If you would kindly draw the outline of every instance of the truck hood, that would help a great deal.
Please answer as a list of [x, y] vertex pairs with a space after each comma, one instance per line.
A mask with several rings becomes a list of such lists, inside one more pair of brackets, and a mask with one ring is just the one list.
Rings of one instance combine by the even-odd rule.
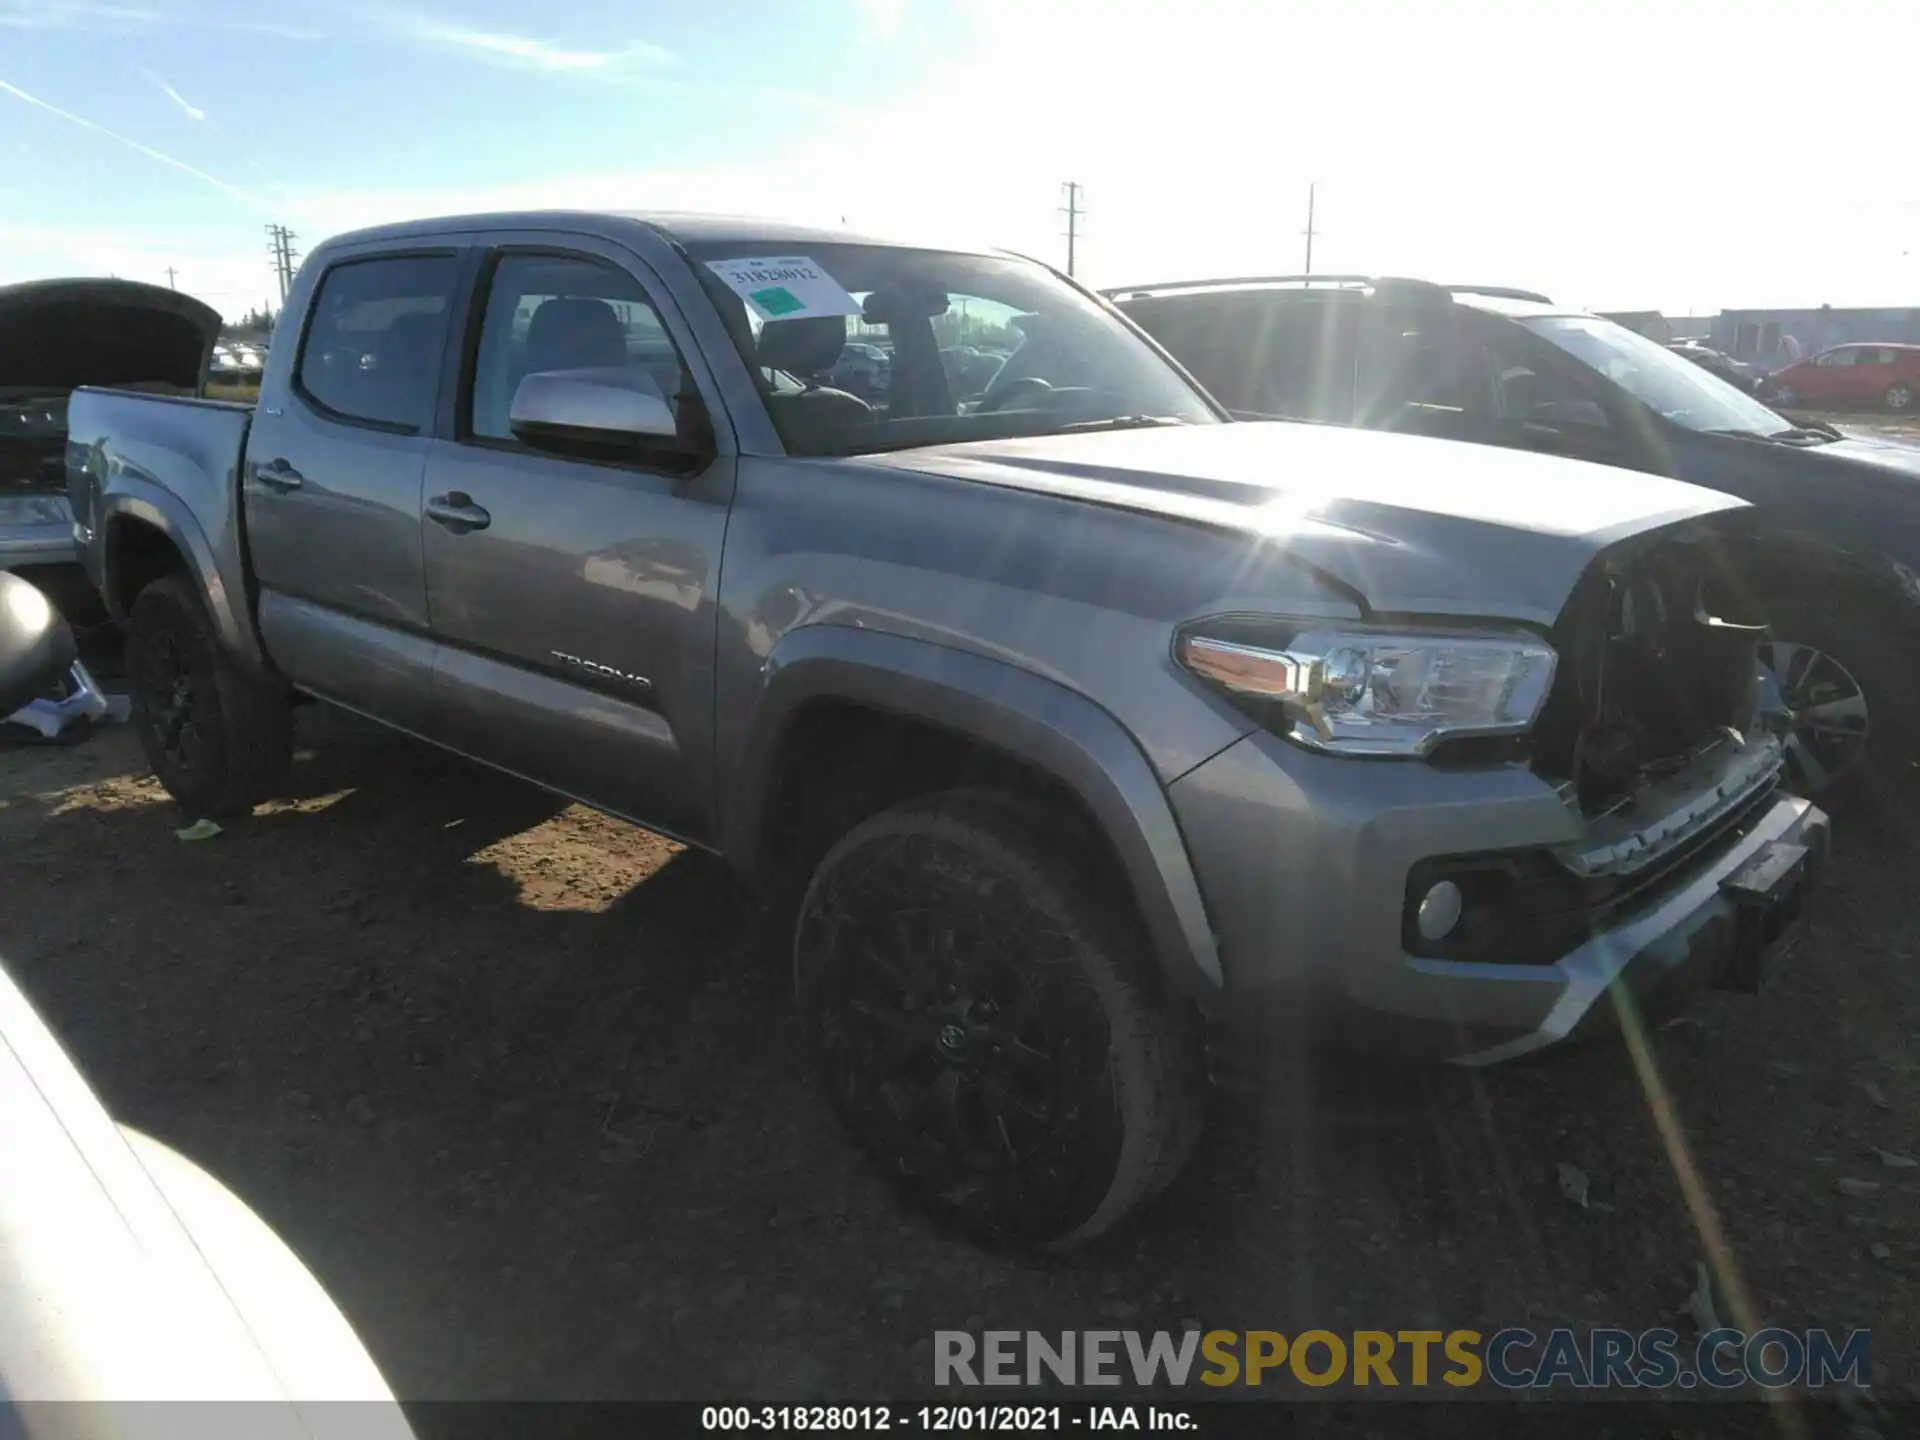
[[204, 377], [221, 324], [219, 314], [198, 300], [165, 288], [112, 279], [59, 279], [0, 286], [0, 390], [40, 395], [63, 394], [81, 385], [121, 385], [149, 383], [197, 391]]
[[969, 443], [871, 457], [877, 466], [1007, 487], [1230, 529], [1285, 549], [1380, 614], [1481, 616], [1552, 626], [1580, 574], [1599, 550], [1649, 531], [1748, 507], [1734, 497], [1668, 479], [1580, 462], [1455, 442], [1312, 425], [1275, 422], [1178, 427]]
[[1856, 434], [1849, 434], [1845, 439], [1814, 449], [1810, 453], [1852, 462], [1856, 465], [1892, 476], [1913, 480], [1920, 479], [1920, 446]]

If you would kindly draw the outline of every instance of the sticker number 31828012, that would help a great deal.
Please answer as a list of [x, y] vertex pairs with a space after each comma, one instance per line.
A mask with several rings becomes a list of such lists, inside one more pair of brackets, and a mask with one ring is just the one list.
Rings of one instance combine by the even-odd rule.
[[859, 314], [862, 305], [811, 258], [800, 256], [746, 257], [707, 262], [710, 269], [765, 321], [834, 315], [841, 316]]

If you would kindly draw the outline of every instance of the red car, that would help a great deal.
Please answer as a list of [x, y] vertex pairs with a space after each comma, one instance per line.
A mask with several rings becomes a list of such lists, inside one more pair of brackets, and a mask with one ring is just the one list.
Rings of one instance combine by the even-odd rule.
[[1838, 346], [1774, 373], [1763, 386], [1761, 397], [1779, 408], [1802, 404], [1881, 405], [1891, 411], [1908, 412], [1920, 405], [1920, 345], [1850, 344]]

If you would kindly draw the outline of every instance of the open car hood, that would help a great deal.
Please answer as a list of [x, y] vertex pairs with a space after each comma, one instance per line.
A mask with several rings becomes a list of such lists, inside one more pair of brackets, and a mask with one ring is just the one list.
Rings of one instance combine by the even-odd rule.
[[161, 287], [113, 279], [56, 279], [0, 287], [0, 391], [61, 394], [81, 385], [156, 384], [196, 392], [203, 382], [221, 322], [218, 313], [197, 299]]
[[868, 463], [1031, 491], [1233, 530], [1281, 547], [1359, 596], [1376, 613], [1495, 617], [1551, 626], [1586, 566], [1601, 549], [1657, 529], [1751, 507], [1734, 497], [1661, 477], [1570, 460], [1467, 443], [1316, 425], [1277, 422], [1165, 428], [968, 443], [883, 454]]

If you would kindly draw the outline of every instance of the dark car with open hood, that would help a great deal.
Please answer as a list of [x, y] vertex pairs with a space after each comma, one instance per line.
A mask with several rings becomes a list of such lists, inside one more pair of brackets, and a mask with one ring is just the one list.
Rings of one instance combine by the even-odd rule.
[[0, 571], [19, 571], [58, 595], [83, 582], [66, 494], [65, 459], [68, 396], [80, 385], [107, 385], [184, 396], [200, 394], [221, 321], [217, 312], [195, 298], [161, 287], [117, 279], [84, 278], [42, 280], [0, 287]]
[[1920, 688], [1912, 674], [1920, 636], [1920, 449], [1852, 436], [1821, 423], [1784, 415], [1684, 355], [1615, 323], [1525, 291], [1386, 278], [1323, 275], [1186, 281], [1115, 289], [1109, 296], [1231, 410], [1244, 418], [1303, 420], [1556, 455], [1680, 480], [1742, 498], [1755, 507], [1752, 537], [1722, 556], [1770, 629], [1762, 654], [1795, 718], [1789, 751], [1797, 783], [1808, 793], [1832, 791], [1842, 779], [1856, 796], [1874, 793], [1870, 782], [1899, 772], [1920, 744]]

